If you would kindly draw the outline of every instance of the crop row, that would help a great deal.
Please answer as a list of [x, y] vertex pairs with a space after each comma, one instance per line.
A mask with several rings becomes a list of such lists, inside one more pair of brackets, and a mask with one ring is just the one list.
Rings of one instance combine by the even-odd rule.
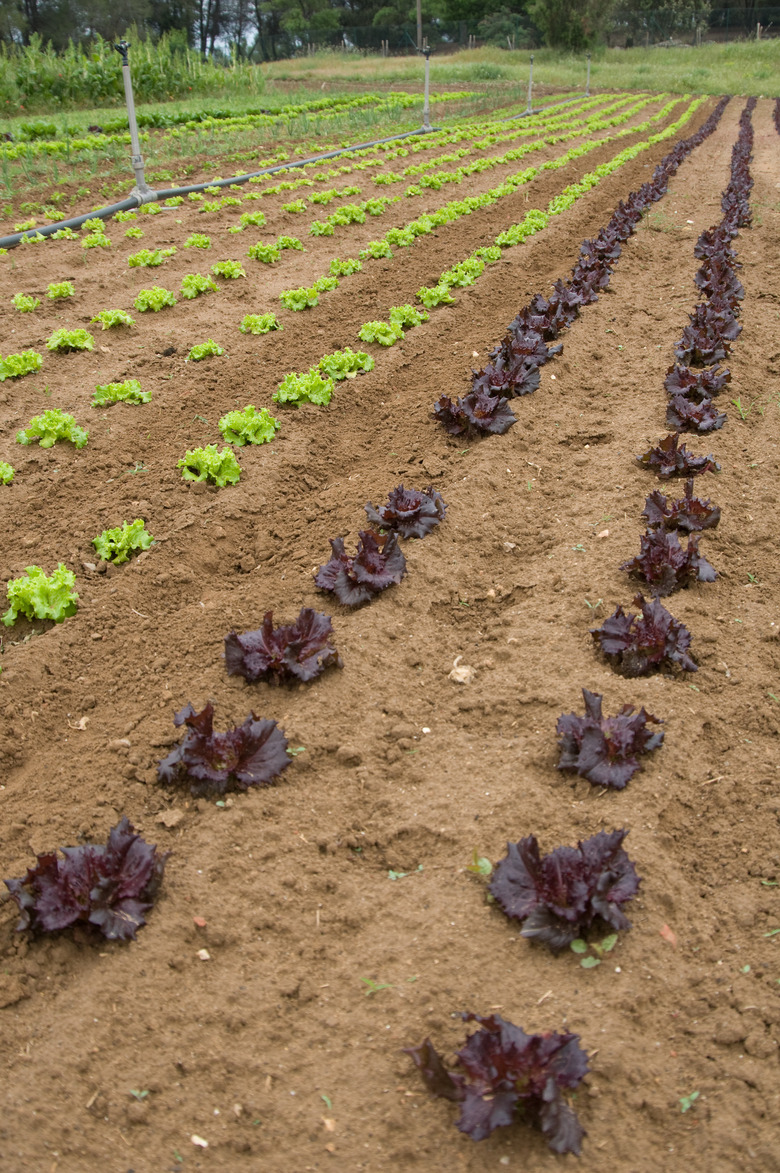
[[[564, 1095], [577, 1087], [589, 1069], [577, 1035], [567, 1032], [531, 1035], [497, 1015], [464, 1014], [464, 1020], [479, 1025], [458, 1054], [459, 1066], [449, 1071], [429, 1040], [408, 1050], [430, 1091], [460, 1104], [459, 1128], [476, 1140], [486, 1137], [497, 1127], [511, 1123], [519, 1106], [525, 1108], [555, 1152], [579, 1152], [584, 1131]], [[587, 952], [586, 933], [603, 923], [613, 930], [584, 962], [595, 963], [614, 946], [617, 932], [630, 926], [622, 908], [638, 891], [637, 870], [622, 848], [627, 831], [601, 832], [574, 848], [558, 848], [542, 858], [534, 835], [509, 845], [507, 857], [495, 866], [477, 859], [474, 870], [491, 875], [490, 893], [507, 916], [522, 923], [522, 935], [558, 950], [567, 946]], [[128, 939], [142, 925], [161, 882], [166, 857], [144, 842], [124, 818], [110, 833], [107, 845], [68, 848], [67, 869], [53, 854], [41, 855], [26, 876], [6, 882], [21, 914], [19, 927], [52, 931], [85, 920], [112, 939]], [[653, 179], [619, 205], [608, 225], [593, 240], [584, 242], [569, 283], [557, 282], [551, 298], [537, 297], [516, 316], [490, 364], [475, 376], [472, 394], [507, 403], [507, 396], [531, 392], [532, 372], [560, 352], [561, 345], [550, 346], [607, 284], [625, 242], [646, 207], [660, 198], [684, 157], [713, 131], [726, 101], [695, 134], [677, 145], [655, 170]], [[289, 746], [275, 723], [250, 714], [242, 725], [215, 733], [212, 705], [198, 712], [189, 704], [176, 715], [175, 724], [186, 728], [183, 739], [157, 769], [162, 784], [187, 784], [195, 795], [268, 784], [290, 765]], [[360, 606], [403, 578], [407, 566], [397, 538], [423, 538], [445, 518], [446, 507], [436, 490], [404, 491], [400, 485], [380, 508], [365, 507], [371, 528], [360, 532], [356, 554], [347, 554], [342, 539], [331, 540], [332, 558], [319, 569], [315, 582], [347, 606]], [[622, 788], [637, 767], [636, 757], [661, 745], [663, 733], [646, 728], [661, 722], [626, 705], [615, 718], [602, 716], [601, 698], [584, 690], [586, 716], [563, 715], [558, 722], [562, 769], [573, 770], [592, 781]], [[305, 681], [340, 665], [329, 618], [305, 608], [291, 626], [274, 628], [270, 612], [258, 632], [231, 633], [225, 638], [226, 668], [251, 680]], [[620, 656], [600, 639], [603, 649], [627, 676], [651, 670], [657, 663], [642, 664], [626, 630]], [[644, 617], [656, 624], [660, 603]]]

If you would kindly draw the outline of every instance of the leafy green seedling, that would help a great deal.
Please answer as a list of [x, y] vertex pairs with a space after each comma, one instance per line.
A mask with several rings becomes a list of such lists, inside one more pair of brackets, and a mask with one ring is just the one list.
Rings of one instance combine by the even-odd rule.
[[52, 282], [48, 284], [46, 297], [50, 299], [64, 299], [74, 296], [75, 292], [75, 288], [72, 282], [67, 280], [57, 282]]
[[162, 287], [155, 286], [148, 289], [141, 290], [135, 298], [134, 305], [139, 312], [157, 312], [166, 307], [177, 305], [177, 299], [172, 292]]
[[165, 250], [155, 249], [156, 250], [142, 249], [136, 253], [128, 256], [128, 265], [131, 267], [158, 267], [168, 258], [174, 255], [177, 250], [173, 247]]
[[240, 331], [246, 334], [261, 335], [274, 330], [282, 330], [283, 326], [279, 322], [274, 313], [267, 313], [266, 314], [256, 315], [249, 314], [244, 317], [239, 327]]
[[0, 383], [7, 378], [18, 378], [37, 371], [41, 368], [43, 361], [42, 355], [34, 350], [29, 350], [13, 354], [8, 354], [5, 359], [0, 358]]
[[111, 240], [102, 233], [95, 232], [89, 235], [82, 240], [82, 249], [103, 248], [111, 248]]
[[21, 293], [16, 293], [12, 299], [12, 303], [15, 309], [22, 313], [26, 313], [33, 312], [40, 304], [40, 300], [32, 296]]
[[129, 313], [123, 310], [117, 309], [115, 310], [105, 310], [99, 311], [91, 321], [93, 323], [99, 322], [103, 330], [114, 328], [120, 326], [134, 326], [136, 323]]
[[336, 278], [351, 275], [362, 270], [362, 262], [356, 258], [347, 259], [342, 261], [338, 257], [330, 261], [329, 270], [330, 274]]
[[[388, 879], [393, 880], [393, 881], [407, 877], [409, 875], [414, 874], [414, 872], [401, 872], [390, 869], [388, 872]], [[419, 864], [415, 871], [416, 872], [421, 872], [425, 869], [423, 864]]]
[[141, 1090], [135, 1089], [130, 1089], [130, 1095], [140, 1102], [144, 1100], [150, 1093], [148, 1089]]
[[211, 272], [217, 276], [227, 279], [236, 279], [242, 277], [246, 277], [246, 273], [242, 266], [240, 261], [234, 260], [227, 260], [217, 262], [211, 266]]
[[211, 238], [207, 235], [200, 233], [194, 233], [189, 236], [184, 245], [185, 248], [194, 248], [207, 249], [211, 247]]
[[224, 349], [211, 339], [209, 339], [205, 342], [193, 346], [190, 351], [185, 361], [201, 361], [206, 358], [214, 356], [220, 356], [224, 354]]
[[302, 287], [292, 290], [283, 291], [279, 296], [279, 299], [285, 307], [295, 312], [299, 312], [318, 304], [318, 289], [313, 286], [309, 288]]
[[306, 202], [302, 199], [298, 199], [281, 205], [285, 211], [293, 213], [302, 213], [306, 211]]
[[368, 988], [364, 991], [365, 996], [369, 996], [381, 991], [381, 990], [394, 988], [388, 983], [379, 983], [369, 978], [360, 978], [360, 981], [364, 983]]
[[390, 247], [386, 240], [370, 241], [359, 253], [360, 260], [373, 259], [377, 259], [394, 256]]
[[268, 264], [272, 264], [279, 260], [281, 253], [280, 248], [275, 245], [263, 243], [259, 241], [250, 247], [247, 252], [248, 257]]
[[679, 1101], [681, 1113], [685, 1113], [691, 1109], [694, 1106], [700, 1095], [700, 1091], [694, 1091], [686, 1096], [680, 1097]]
[[118, 565], [129, 561], [131, 554], [136, 551], [141, 551], [149, 549], [154, 540], [152, 536], [146, 529], [143, 519], [136, 519], [131, 523], [123, 522], [121, 526], [105, 530], [92, 541], [101, 560]]
[[73, 416], [56, 408], [52, 408], [31, 419], [26, 429], [22, 429], [17, 433], [16, 440], [23, 445], [31, 445], [38, 439], [41, 448], [51, 448], [59, 439], [71, 441], [78, 450], [87, 444], [89, 434], [87, 430], [78, 427]]
[[194, 482], [211, 482], [220, 487], [237, 483], [240, 478], [241, 469], [231, 449], [225, 448], [218, 454], [216, 443], [205, 447], [187, 451], [177, 464], [182, 470], [183, 479]]
[[417, 292], [417, 297], [427, 309], [431, 309], [443, 304], [455, 304], [455, 299], [451, 294], [449, 286], [442, 284], [437, 284], [436, 286], [430, 287], [421, 287]]
[[45, 343], [48, 349], [62, 353], [78, 351], [90, 351], [94, 349], [94, 338], [89, 332], [82, 328], [68, 330], [64, 328], [58, 328]]
[[400, 306], [391, 307], [389, 314], [390, 323], [403, 329], [416, 327], [429, 318], [428, 313], [424, 310], [418, 310], [409, 304], [405, 304]]
[[75, 589], [75, 574], [60, 563], [48, 578], [39, 566], [26, 567], [25, 576], [7, 582], [7, 597], [10, 607], [1, 619], [6, 626], [11, 626], [19, 615], [23, 615], [28, 619], [51, 619], [58, 623], [75, 614], [79, 597]]
[[364, 351], [354, 352], [348, 347], [341, 351], [337, 351], [323, 357], [318, 364], [319, 369], [328, 377], [337, 381], [355, 378], [359, 372], [368, 372], [375, 368], [375, 360]]
[[[599, 943], [589, 943], [579, 937], [570, 943], [571, 950], [576, 954], [580, 955], [589, 954], [581, 959], [580, 964], [583, 968], [594, 968], [601, 964], [604, 954], [611, 952], [618, 940], [618, 934], [610, 934]], [[593, 950], [594, 956], [587, 953], [589, 949]]]
[[73, 229], [66, 227], [56, 231], [51, 235], [50, 239], [55, 240], [74, 240], [79, 239], [78, 235]]
[[181, 285], [181, 290], [182, 296], [186, 299], [193, 299], [202, 294], [218, 290], [218, 286], [212, 277], [200, 274], [188, 274], [183, 277]]
[[8, 463], [0, 460], [0, 483], [5, 484], [11, 484], [15, 474], [15, 469]]
[[279, 421], [268, 412], [266, 408], [262, 408], [258, 411], [254, 405], [248, 404], [243, 411], [233, 410], [219, 420], [219, 428], [225, 441], [240, 446], [247, 444], [260, 444], [272, 441], [280, 425]]
[[361, 341], [369, 343], [377, 343], [384, 346], [390, 346], [405, 336], [402, 328], [398, 324], [374, 320], [363, 324], [358, 333], [358, 337]]
[[92, 401], [92, 406], [106, 406], [119, 402], [126, 402], [137, 404], [151, 402], [152, 392], [142, 390], [140, 382], [134, 379], [128, 379], [121, 382], [115, 382], [96, 386], [96, 391]]
[[261, 228], [265, 226], [266, 220], [265, 214], [260, 210], [255, 212], [243, 212], [240, 217], [240, 223], [245, 227], [251, 226]]
[[299, 239], [290, 235], [281, 235], [277, 238], [276, 245], [277, 250], [290, 249], [301, 251], [305, 251], [304, 245]]
[[309, 402], [320, 405], [325, 405], [330, 402], [333, 390], [333, 381], [329, 378], [323, 379], [316, 369], [310, 369], [308, 373], [288, 373], [279, 385], [277, 392], [273, 396], [274, 401], [281, 403], [294, 403]]
[[487, 878], [492, 874], [493, 866], [491, 862], [488, 858], [479, 856], [476, 847], [473, 851], [471, 863], [467, 865], [466, 870], [476, 875]]

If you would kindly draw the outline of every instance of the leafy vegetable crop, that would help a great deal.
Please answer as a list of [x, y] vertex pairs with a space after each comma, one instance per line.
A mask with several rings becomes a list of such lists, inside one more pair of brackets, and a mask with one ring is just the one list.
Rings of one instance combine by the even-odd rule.
[[316, 678], [329, 666], [342, 667], [342, 661], [331, 641], [334, 634], [329, 616], [309, 608], [302, 608], [294, 624], [273, 628], [273, 612], [266, 612], [262, 625], [259, 629], [238, 634], [234, 631], [225, 637], [225, 659], [228, 675], [242, 675], [250, 684], [262, 680], [275, 685], [307, 682]]
[[16, 354], [8, 354], [4, 359], [0, 358], [0, 383], [7, 378], [18, 378], [28, 374], [34, 373], [40, 369], [43, 363], [43, 356], [34, 350], [27, 350]]
[[142, 390], [140, 382], [134, 379], [128, 379], [121, 382], [114, 382], [103, 385], [97, 385], [91, 406], [106, 406], [118, 402], [127, 402], [137, 404], [151, 402], [152, 392]]
[[517, 421], [505, 397], [492, 396], [482, 390], [476, 390], [454, 401], [443, 395], [434, 406], [433, 418], [439, 420], [450, 435], [476, 436], [482, 433], [503, 434]]
[[12, 303], [15, 309], [22, 313], [26, 313], [33, 312], [40, 304], [40, 299], [19, 292], [14, 295], [12, 299]]
[[671, 433], [662, 439], [657, 446], [651, 447], [644, 453], [636, 458], [641, 465], [656, 472], [659, 477], [665, 479], [675, 476], [684, 476], [688, 477], [710, 471], [720, 471], [720, 466], [711, 455], [704, 457], [694, 456], [685, 446], [679, 444], [680, 437], [679, 433]]
[[627, 830], [601, 831], [572, 848], [563, 846], [557, 848], [544, 857], [540, 856], [537, 839], [532, 835], [515, 843], [507, 843], [507, 856], [496, 865], [489, 887], [491, 894], [506, 916], [523, 922], [521, 936], [539, 941], [554, 950], [564, 949], [575, 939], [583, 937], [595, 922], [602, 921], [617, 931], [631, 927], [620, 906], [636, 895], [640, 882], [634, 865], [622, 848]]
[[362, 270], [362, 262], [358, 259], [347, 259], [342, 261], [338, 258], [333, 258], [330, 263], [329, 270], [331, 275], [337, 277], [349, 276]]
[[122, 526], [105, 530], [92, 541], [101, 560], [117, 565], [128, 562], [132, 553], [149, 549], [155, 540], [146, 529], [143, 519], [136, 519], [131, 523], [123, 522]]
[[350, 607], [361, 606], [369, 601], [377, 594], [393, 584], [398, 584], [406, 573], [406, 560], [398, 544], [397, 536], [392, 532], [381, 538], [370, 531], [359, 531], [356, 555], [346, 555], [343, 538], [330, 539], [332, 558], [320, 567], [315, 577], [315, 583], [320, 589], [334, 593], [341, 604]]
[[375, 366], [375, 360], [365, 352], [354, 352], [348, 347], [343, 350], [334, 352], [323, 357], [318, 364], [319, 370], [330, 379], [338, 381], [355, 378], [359, 373], [372, 371]]
[[665, 596], [696, 581], [705, 582], [714, 582], [717, 576], [713, 567], [698, 551], [699, 535], [693, 534], [688, 537], [687, 548], [683, 547], [677, 535], [664, 529], [650, 529], [641, 538], [640, 555], [621, 564], [621, 568], [643, 579], [648, 585], [652, 594], [657, 597]]
[[84, 350], [91, 351], [94, 347], [94, 338], [89, 332], [81, 328], [69, 330], [59, 327], [46, 342], [46, 348], [64, 353]]
[[225, 441], [240, 446], [247, 444], [260, 444], [272, 441], [276, 432], [281, 426], [278, 420], [269, 413], [265, 407], [258, 411], [254, 405], [249, 404], [242, 410], [232, 410], [219, 420], [219, 428]]
[[182, 296], [186, 299], [193, 299], [202, 294], [218, 290], [218, 286], [211, 276], [199, 274], [188, 274], [183, 277], [181, 284], [181, 290]]
[[75, 288], [72, 282], [67, 280], [49, 283], [46, 296], [50, 299], [62, 299], [74, 296], [75, 292]]
[[105, 310], [99, 311], [91, 321], [100, 323], [103, 330], [114, 328], [120, 326], [134, 326], [136, 323], [129, 313], [119, 309], [114, 310]]
[[26, 567], [25, 576], [7, 582], [7, 598], [10, 605], [2, 620], [6, 626], [11, 626], [20, 614], [29, 619], [49, 619], [59, 623], [76, 613], [79, 596], [75, 590], [75, 575], [61, 562], [48, 578], [39, 566]]
[[71, 441], [78, 450], [87, 444], [89, 434], [88, 430], [78, 427], [73, 416], [56, 408], [52, 408], [31, 419], [26, 429], [17, 432], [16, 441], [24, 445], [29, 445], [38, 440], [41, 448], [50, 448], [60, 439]]
[[486, 1017], [464, 1012], [464, 1021], [478, 1023], [480, 1027], [456, 1054], [456, 1070], [448, 1070], [428, 1038], [418, 1047], [406, 1049], [417, 1067], [429, 1093], [461, 1104], [457, 1128], [475, 1140], [485, 1139], [498, 1127], [507, 1126], [521, 1118], [542, 1131], [550, 1148], [555, 1152], [579, 1154], [585, 1133], [575, 1113], [564, 1097], [564, 1092], [576, 1089], [589, 1070], [586, 1052], [579, 1045], [579, 1036], [571, 1033], [543, 1032], [529, 1035], [519, 1027], [495, 1014]]
[[134, 939], [156, 897], [169, 853], [158, 853], [155, 845], [149, 844], [138, 834], [125, 816], [110, 832], [106, 845], [84, 845], [62, 848], [62, 861], [54, 852], [38, 855], [36, 868], [28, 869], [26, 876], [4, 881], [21, 913], [18, 930], [57, 931], [81, 921], [92, 924], [109, 940]]
[[403, 329], [413, 328], [428, 320], [429, 316], [424, 310], [419, 310], [408, 304], [392, 307], [389, 312], [389, 318], [391, 325], [397, 326]]
[[281, 251], [277, 245], [265, 244], [260, 241], [248, 248], [247, 255], [250, 259], [258, 260], [264, 263], [274, 263], [280, 259]]
[[661, 721], [642, 708], [636, 713], [633, 705], [623, 705], [614, 717], [603, 717], [602, 712], [602, 696], [582, 689], [586, 712], [584, 718], [574, 714], [562, 715], [556, 725], [561, 754], [557, 769], [574, 771], [595, 784], [621, 790], [640, 767], [639, 755], [650, 752], [660, 746], [664, 739], [664, 732], [649, 730], [648, 723], [659, 725]]
[[211, 247], [211, 238], [207, 235], [200, 233], [194, 233], [189, 236], [184, 245], [185, 248], [193, 248], [207, 249]]
[[270, 785], [290, 763], [291, 759], [287, 753], [287, 739], [274, 720], [260, 719], [251, 712], [241, 725], [232, 727], [223, 733], [213, 731], [213, 706], [210, 701], [198, 714], [190, 703], [174, 716], [175, 726], [187, 725], [183, 741], [158, 765], [158, 780], [166, 784], [189, 783], [191, 793], [196, 797], [212, 793], [223, 794], [230, 790], [247, 791], [250, 787]]
[[239, 261], [235, 260], [227, 260], [217, 262], [210, 267], [212, 273], [225, 279], [236, 279], [242, 277], [246, 277], [246, 273]]
[[283, 291], [279, 296], [279, 299], [285, 307], [295, 312], [300, 312], [308, 308], [318, 305], [318, 290], [314, 285], [310, 288], [302, 287], [292, 290]]
[[362, 341], [368, 343], [377, 343], [383, 346], [390, 346], [405, 336], [404, 331], [398, 323], [373, 320], [363, 324], [358, 333], [358, 338]]
[[643, 676], [657, 670], [679, 668], [685, 671], [697, 672], [697, 665], [689, 653], [691, 635], [687, 627], [672, 616], [657, 599], [647, 603], [642, 595], [638, 593], [633, 603], [641, 608], [641, 615], [624, 612], [621, 606], [606, 620], [601, 628], [591, 630], [592, 638], [616, 670], [629, 677]]
[[431, 486], [422, 490], [405, 489], [402, 483], [388, 494], [387, 503], [377, 509], [369, 502], [365, 507], [368, 520], [379, 528], [397, 533], [403, 538], [423, 538], [428, 534], [445, 518], [446, 506], [442, 496]]
[[194, 345], [190, 350], [185, 361], [192, 361], [196, 362], [201, 361], [209, 357], [220, 356], [225, 353], [223, 348], [210, 338], [206, 342]]
[[190, 450], [177, 462], [177, 467], [181, 468], [183, 480], [197, 482], [211, 482], [220, 487], [237, 483], [240, 478], [241, 469], [231, 449], [225, 447], [219, 454], [215, 443], [202, 448]]
[[14, 478], [15, 472], [14, 468], [8, 463], [0, 460], [0, 483], [5, 484], [11, 484]]
[[128, 256], [128, 263], [129, 267], [158, 267], [167, 259], [176, 254], [176, 247], [164, 250], [154, 249], [156, 250], [142, 249], [136, 253]]
[[266, 313], [261, 315], [253, 314], [245, 315], [239, 327], [242, 333], [249, 333], [255, 335], [261, 335], [269, 332], [273, 330], [282, 330], [283, 326], [278, 321], [275, 314], [271, 313]]
[[710, 500], [693, 497], [693, 478], [686, 480], [684, 497], [676, 500], [666, 497], [656, 490], [647, 497], [642, 515], [646, 518], [648, 526], [661, 526], [669, 530], [677, 529], [688, 532], [699, 531], [716, 527], [720, 519], [721, 511], [719, 507], [711, 505]]
[[164, 308], [176, 305], [177, 300], [173, 292], [157, 285], [148, 289], [141, 290], [135, 298], [134, 305], [139, 312], [158, 312]]
[[309, 402], [320, 405], [325, 405], [330, 402], [333, 390], [333, 382], [331, 378], [323, 378], [316, 369], [310, 369], [308, 373], [288, 373], [279, 385], [278, 389], [272, 397], [278, 403], [294, 403]]

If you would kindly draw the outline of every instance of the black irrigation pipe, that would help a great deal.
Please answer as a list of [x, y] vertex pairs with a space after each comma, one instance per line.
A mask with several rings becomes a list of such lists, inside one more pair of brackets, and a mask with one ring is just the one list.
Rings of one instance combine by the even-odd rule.
[[[34, 232], [46, 238], [64, 228], [78, 229], [89, 219], [110, 219], [119, 212], [134, 209], [146, 203], [156, 202], [177, 196], [200, 192], [213, 187], [221, 188], [246, 183], [252, 179], [304, 167], [310, 164], [336, 158], [348, 153], [433, 132], [441, 128], [420, 128], [413, 131], [361, 143], [316, 155], [300, 160], [261, 169], [257, 171], [236, 176], [187, 186], [133, 194], [120, 202], [97, 209], [85, 214], [30, 230], [19, 232], [0, 238], [0, 248], [14, 248]], [[501, 120], [506, 121], [541, 113], [549, 107], [546, 106]], [[562, 105], [579, 99], [575, 97], [560, 103], [551, 103], [550, 106]]]

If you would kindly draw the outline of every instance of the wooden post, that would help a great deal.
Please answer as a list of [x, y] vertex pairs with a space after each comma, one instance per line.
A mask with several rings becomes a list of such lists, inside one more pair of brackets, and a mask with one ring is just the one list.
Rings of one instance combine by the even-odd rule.
[[527, 113], [532, 113], [532, 97], [533, 75], [533, 69], [534, 55], [530, 54], [530, 65], [528, 89], [527, 104]]

